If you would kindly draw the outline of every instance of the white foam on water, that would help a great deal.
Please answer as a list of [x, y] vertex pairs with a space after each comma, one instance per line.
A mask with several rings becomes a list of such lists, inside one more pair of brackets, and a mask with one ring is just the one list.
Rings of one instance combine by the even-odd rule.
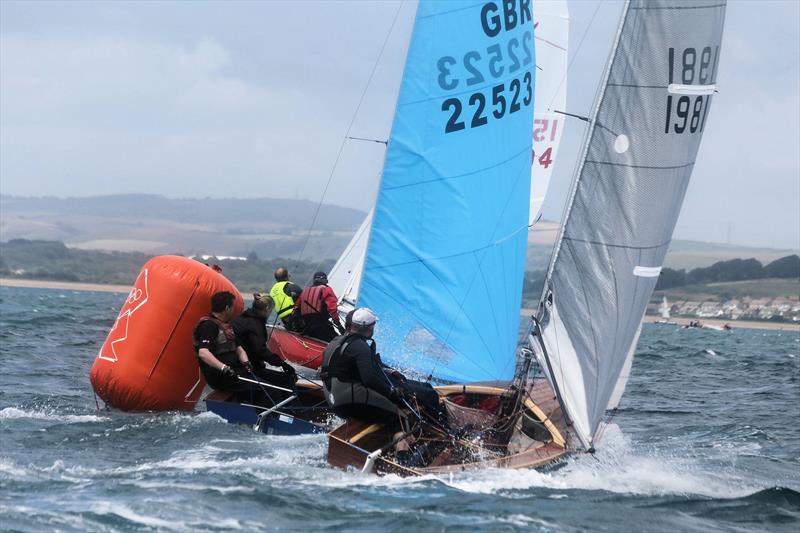
[[151, 516], [141, 514], [122, 504], [110, 502], [98, 502], [92, 505], [92, 511], [98, 514], [110, 514], [115, 515], [135, 523], [150, 527], [174, 530], [190, 530], [187, 526], [179, 522], [172, 520], [166, 520]]
[[172, 489], [195, 491], [199, 492], [210, 491], [226, 495], [231, 494], [249, 494], [255, 492], [255, 488], [242, 486], [234, 487], [226, 487], [214, 485], [208, 485], [189, 483], [154, 481], [130, 480], [122, 483], [145, 489], [163, 489], [174, 490]]
[[30, 410], [26, 410], [15, 407], [8, 407], [0, 410], [0, 419], [30, 419], [43, 420], [64, 423], [80, 423], [105, 421], [110, 419], [101, 416], [93, 415], [67, 415], [58, 413], [54, 411]]
[[698, 495], [717, 498], [736, 498], [751, 494], [763, 487], [746, 486], [742, 480], [735, 481], [719, 477], [719, 473], [704, 472], [692, 459], [645, 454], [634, 451], [617, 426], [612, 424], [607, 427], [603, 440], [594, 456], [585, 454], [571, 457], [565, 466], [552, 472], [541, 472], [534, 470], [518, 470], [496, 469], [464, 473], [441, 481], [449, 486], [471, 493], [495, 493], [504, 491], [540, 488], [563, 490], [596, 490], [635, 495]]
[[0, 459], [0, 478], [18, 480], [27, 480], [32, 478], [29, 471], [16, 464], [9, 462], [4, 459]]
[[497, 522], [519, 527], [528, 527], [535, 526], [552, 529], [557, 528], [557, 525], [538, 518], [520, 514], [514, 514], [506, 517], [496, 517]]

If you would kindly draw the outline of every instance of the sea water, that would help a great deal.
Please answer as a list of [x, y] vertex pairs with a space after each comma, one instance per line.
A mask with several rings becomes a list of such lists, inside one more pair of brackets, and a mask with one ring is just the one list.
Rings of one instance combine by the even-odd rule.
[[628, 388], [618, 412], [604, 432], [595, 455], [574, 455], [560, 468], [548, 472], [491, 470], [447, 476], [404, 479], [395, 476], [377, 477], [335, 470], [327, 466], [325, 436], [277, 437], [254, 433], [249, 427], [230, 425], [211, 413], [124, 413], [97, 408], [88, 378], [89, 369], [125, 297], [119, 294], [0, 287], [0, 529], [20, 531], [199, 530], [306, 530], [563, 531], [799, 531], [800, 522], [800, 335], [790, 332], [738, 329], [728, 333], [657, 325], [644, 326]]

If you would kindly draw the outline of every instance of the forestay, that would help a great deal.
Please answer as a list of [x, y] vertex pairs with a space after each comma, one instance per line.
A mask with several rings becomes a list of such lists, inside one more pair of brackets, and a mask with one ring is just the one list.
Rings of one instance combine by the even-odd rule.
[[530, 0], [499, 2], [420, 2], [414, 27], [372, 223], [358, 303], [374, 309], [380, 317], [378, 341], [384, 360], [442, 381], [465, 382], [489, 379], [507, 379], [513, 376], [529, 212], [531, 147], [535, 64]]
[[625, 384], [641, 321], [665, 257], [707, 120], [717, 74], [726, 2], [718, 0], [690, 3], [678, 0], [635, 0], [626, 5], [603, 88], [599, 94], [556, 251], [549, 271], [539, 316], [554, 381], [583, 446], [591, 447], [606, 407], [615, 405]]

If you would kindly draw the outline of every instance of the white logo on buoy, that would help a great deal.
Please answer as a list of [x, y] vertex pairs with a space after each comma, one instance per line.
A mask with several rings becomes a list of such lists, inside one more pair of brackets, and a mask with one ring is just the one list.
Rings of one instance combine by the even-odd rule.
[[[144, 269], [140, 274], [136, 281], [127, 298], [125, 303], [112, 328], [107, 339], [97, 357], [112, 362], [118, 361], [118, 358], [115, 345], [127, 340], [129, 322], [132, 315], [148, 301], [148, 269]], [[137, 287], [139, 280], [143, 275], [143, 282], [144, 290]], [[104, 349], [108, 345], [110, 348], [111, 354], [104, 353]], [[114, 336], [114, 340], [108, 341]]]

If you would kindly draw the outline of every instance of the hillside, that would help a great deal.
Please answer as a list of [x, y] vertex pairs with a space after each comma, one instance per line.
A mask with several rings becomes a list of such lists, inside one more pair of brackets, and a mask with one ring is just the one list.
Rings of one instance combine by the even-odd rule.
[[[64, 281], [87, 283], [130, 285], [150, 256], [139, 252], [109, 252], [69, 248], [57, 241], [34, 241], [19, 239], [0, 244], [0, 275], [16, 279], [26, 279]], [[290, 259], [275, 258], [262, 260], [254, 253], [245, 260], [218, 259], [213, 258], [203, 262], [221, 266], [225, 275], [240, 289], [246, 292], [265, 291], [274, 283], [274, 270], [279, 266], [289, 267], [293, 280], [304, 285], [309, 283], [315, 270], [329, 270], [333, 265], [332, 261], [314, 262], [300, 262]]]
[[756, 299], [771, 298], [800, 295], [800, 280], [794, 279], [781, 279], [767, 278], [767, 279], [697, 284], [655, 291], [653, 295], [653, 301], [659, 302], [662, 296], [666, 296], [672, 300], [676, 299], [697, 300], [725, 300], [748, 297]]
[[[255, 199], [173, 199], [155, 195], [127, 194], [81, 198], [35, 198], [0, 195], [0, 242], [15, 239], [61, 241], [73, 249], [136, 252], [154, 255], [171, 253], [245, 257], [254, 250], [260, 257], [298, 257], [304, 246], [303, 258], [313, 260], [335, 259], [343, 249], [351, 236], [366, 215], [364, 211], [322, 204], [311, 236], [308, 231], [318, 204], [305, 200], [263, 198]], [[731, 258], [754, 258], [765, 264], [794, 252], [680, 240], [673, 240], [664, 265], [673, 269], [704, 267]], [[541, 220], [530, 233], [526, 269], [532, 271], [546, 269], [558, 230], [558, 223]]]
[[797, 250], [786, 250], [767, 248], [750, 247], [735, 245], [675, 239], [671, 243], [669, 251], [664, 266], [675, 269], [690, 269], [710, 266], [717, 262], [740, 258], [753, 258], [765, 264], [799, 251]]
[[[171, 199], [161, 196], [132, 194], [83, 198], [24, 198], [0, 195], [0, 241], [16, 239], [61, 241], [73, 248], [112, 251], [136, 251], [151, 254], [177, 253], [245, 256], [254, 251], [262, 257], [298, 256], [304, 244], [318, 205], [306, 200], [276, 199]], [[365, 216], [364, 212], [338, 206], [322, 205], [303, 257], [316, 260], [336, 257]]]

